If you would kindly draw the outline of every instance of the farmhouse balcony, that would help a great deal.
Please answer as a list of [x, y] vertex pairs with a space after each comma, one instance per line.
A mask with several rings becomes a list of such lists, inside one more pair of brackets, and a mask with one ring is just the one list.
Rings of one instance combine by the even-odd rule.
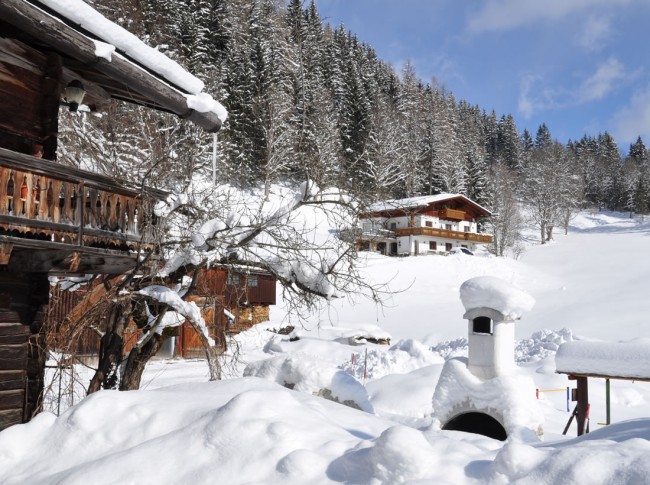
[[453, 209], [445, 208], [438, 211], [437, 210], [437, 214], [440, 219], [455, 220], [460, 221], [465, 220], [466, 215], [464, 211]]
[[464, 240], [480, 243], [492, 243], [492, 236], [488, 235], [456, 231], [436, 228], [424, 227], [411, 227], [409, 228], [401, 228], [395, 230], [395, 234], [400, 237], [403, 236], [424, 236], [437, 237], [449, 239]]
[[[94, 258], [78, 270], [107, 270], [106, 261], [113, 256], [141, 249], [152, 250], [154, 241], [151, 221], [151, 200], [162, 198], [166, 195], [163, 191], [152, 189], [139, 190], [117, 183], [113, 178], [40, 159], [27, 155], [0, 148], [0, 264], [7, 264], [14, 247], [42, 249], [55, 259], [80, 260], [80, 253]], [[124, 264], [110, 265], [117, 272]], [[74, 269], [75, 264], [70, 264], [65, 270]], [[47, 265], [42, 270], [51, 270]], [[70, 250], [75, 250], [76, 254], [70, 254]]]

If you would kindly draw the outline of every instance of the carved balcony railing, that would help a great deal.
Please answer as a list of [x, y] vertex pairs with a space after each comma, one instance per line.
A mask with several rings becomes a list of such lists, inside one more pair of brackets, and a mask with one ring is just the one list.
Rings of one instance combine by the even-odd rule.
[[153, 243], [151, 201], [165, 197], [165, 192], [149, 188], [142, 190], [120, 184], [110, 177], [81, 170], [0, 148], [0, 235], [10, 236], [107, 249], [132, 250], [139, 246], [147, 248]]

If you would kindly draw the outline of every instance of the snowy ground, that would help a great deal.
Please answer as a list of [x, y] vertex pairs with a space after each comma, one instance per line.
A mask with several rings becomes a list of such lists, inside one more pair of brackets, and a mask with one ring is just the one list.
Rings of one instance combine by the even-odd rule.
[[[366, 255], [365, 275], [375, 282], [388, 282], [394, 293], [382, 310], [363, 300], [335, 302], [325, 313], [311, 317], [289, 337], [269, 331], [294, 322], [286, 319], [281, 305], [273, 309], [271, 322], [257, 326], [239, 337], [243, 361], [228, 368], [230, 379], [207, 384], [208, 369], [203, 361], [153, 361], [146, 370], [141, 391], [125, 393], [102, 391], [57, 417], [46, 412], [27, 425], [15, 426], [0, 433], [0, 483], [226, 483], [231, 484], [318, 483], [385, 484], [400, 483], [650, 483], [650, 383], [612, 380], [612, 425], [605, 427], [605, 382], [590, 379], [591, 434], [575, 439], [575, 422], [565, 438], [561, 433], [568, 419], [565, 391], [539, 393], [546, 437], [542, 443], [513, 437], [504, 443], [477, 435], [438, 430], [431, 424], [432, 396], [446, 358], [466, 355], [467, 326], [458, 292], [462, 282], [476, 276], [497, 276], [529, 292], [537, 303], [516, 325], [516, 361], [540, 390], [561, 390], [575, 385], [555, 372], [554, 354], [560, 344], [577, 338], [625, 341], [649, 336], [644, 323], [650, 313], [650, 260], [647, 256], [650, 226], [621, 214], [584, 214], [575, 218], [569, 236], [557, 234], [554, 244], [529, 247], [518, 261], [492, 257], [486, 254], [397, 258]], [[358, 337], [391, 337], [391, 347], [357, 342]], [[362, 411], [312, 395], [325, 389], [340, 402], [352, 403]]]

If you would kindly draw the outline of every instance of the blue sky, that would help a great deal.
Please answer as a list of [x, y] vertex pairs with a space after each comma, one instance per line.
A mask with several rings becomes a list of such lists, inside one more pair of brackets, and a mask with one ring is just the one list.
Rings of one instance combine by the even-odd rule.
[[624, 154], [639, 135], [650, 147], [650, 0], [315, 0], [324, 20], [335, 26], [343, 23], [346, 29], [356, 33], [360, 40], [373, 46], [381, 59], [390, 63], [399, 71], [408, 60], [413, 64], [420, 78], [427, 82], [434, 78], [461, 99], [498, 114], [512, 113], [520, 131], [527, 128], [534, 137], [540, 123], [546, 122], [553, 137], [563, 142], [607, 131], [613, 134]]

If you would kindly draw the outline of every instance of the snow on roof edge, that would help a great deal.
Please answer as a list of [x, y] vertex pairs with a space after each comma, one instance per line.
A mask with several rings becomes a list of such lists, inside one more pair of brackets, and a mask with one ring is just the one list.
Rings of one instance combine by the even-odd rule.
[[161, 52], [147, 45], [135, 35], [105, 17], [92, 7], [81, 0], [39, 0], [39, 2], [55, 11], [60, 15], [99, 37], [101, 41], [93, 40], [97, 46], [99, 41], [103, 44], [101, 51], [97, 55], [110, 61], [110, 54], [107, 50], [108, 46], [112, 45], [144, 67], [156, 73], [173, 85], [187, 92], [185, 95], [188, 108], [202, 113], [211, 112], [215, 114], [222, 124], [227, 118], [228, 114], [226, 108], [207, 93], [203, 92], [205, 86], [203, 82], [180, 65]]
[[390, 199], [382, 202], [378, 202], [370, 205], [365, 213], [377, 212], [400, 209], [413, 208], [427, 205], [431, 203], [438, 202], [459, 197], [478, 207], [491, 215], [491, 211], [465, 196], [461, 194], [442, 193], [437, 195], [420, 196], [398, 199]]

